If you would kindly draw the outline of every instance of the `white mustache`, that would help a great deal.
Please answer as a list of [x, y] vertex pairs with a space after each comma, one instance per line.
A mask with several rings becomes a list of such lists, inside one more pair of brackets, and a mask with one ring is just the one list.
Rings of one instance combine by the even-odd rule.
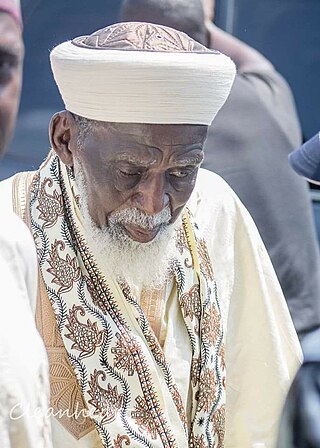
[[167, 225], [171, 218], [171, 211], [168, 206], [159, 213], [154, 215], [149, 215], [145, 213], [137, 208], [129, 208], [122, 210], [116, 211], [111, 213], [108, 218], [109, 225], [127, 224], [131, 224], [139, 227], [146, 230], [152, 230], [157, 227]]

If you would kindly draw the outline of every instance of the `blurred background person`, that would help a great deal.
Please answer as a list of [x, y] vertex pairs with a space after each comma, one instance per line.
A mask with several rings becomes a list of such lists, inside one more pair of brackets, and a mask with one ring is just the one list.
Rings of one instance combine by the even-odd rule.
[[[320, 446], [320, 427], [319, 423], [320, 419], [320, 328], [306, 336], [303, 341], [304, 356], [304, 360], [303, 364], [299, 370], [288, 394], [281, 422], [278, 443], [278, 448], [314, 448]], [[320, 184], [320, 133], [318, 132], [315, 136], [289, 155], [290, 164], [297, 173], [309, 181], [318, 185]]]
[[[27, 228], [16, 215], [6, 212], [1, 214], [0, 225], [0, 300], [1, 304], [0, 323], [0, 448], [46, 448], [51, 446], [49, 421], [46, 416], [48, 411], [48, 378], [46, 354], [40, 337], [36, 329], [34, 318], [37, 282], [36, 254], [32, 239]], [[21, 83], [24, 48], [22, 38], [22, 25], [20, 7], [16, 0], [0, 0], [0, 154], [3, 154], [13, 132], [19, 101]]]
[[250, 212], [254, 219], [267, 248], [286, 298], [297, 331], [300, 337], [320, 326], [320, 273], [319, 252], [307, 183], [293, 174], [287, 162], [288, 153], [301, 144], [301, 131], [291, 90], [285, 80], [275, 69], [271, 62], [260, 53], [240, 40], [218, 28], [210, 20], [213, 15], [214, 1], [205, 2], [206, 16], [201, 0], [125, 0], [122, 5], [119, 21], [147, 21], [172, 27], [184, 32], [205, 45], [218, 50], [231, 57], [236, 64], [238, 73], [230, 95], [225, 105], [208, 131], [203, 167], [220, 174], [233, 188]]

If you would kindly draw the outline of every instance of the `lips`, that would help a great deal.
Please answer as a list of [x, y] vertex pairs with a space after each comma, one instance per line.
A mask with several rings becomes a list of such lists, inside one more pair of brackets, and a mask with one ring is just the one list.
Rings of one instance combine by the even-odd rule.
[[127, 224], [123, 224], [123, 226], [128, 235], [134, 240], [141, 243], [147, 243], [153, 240], [159, 232], [160, 228], [159, 226], [156, 227], [151, 230], [149, 229], [144, 229], [140, 227], [130, 224], [125, 223]]

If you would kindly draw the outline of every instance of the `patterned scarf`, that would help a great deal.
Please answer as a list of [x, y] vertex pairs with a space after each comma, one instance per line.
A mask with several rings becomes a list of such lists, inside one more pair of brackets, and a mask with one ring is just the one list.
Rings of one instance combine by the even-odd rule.
[[224, 446], [225, 380], [224, 345], [222, 323], [213, 271], [205, 243], [193, 218], [188, 210], [183, 214], [181, 227], [176, 231], [176, 257], [172, 265], [177, 291], [177, 295], [188, 334], [192, 361], [190, 368], [191, 394], [191, 415], [187, 418], [180, 394], [162, 348], [129, 285], [103, 276], [85, 240], [77, 201], [76, 186], [72, 171], [59, 161], [57, 156], [51, 153], [32, 181], [30, 193], [30, 219], [32, 232], [36, 243], [40, 270], [56, 319], [59, 331], [81, 389], [85, 403], [98, 432], [104, 447], [117, 448], [124, 446], [155, 448], [159, 447], [174, 448], [196, 447], [201, 448], [219, 448]]

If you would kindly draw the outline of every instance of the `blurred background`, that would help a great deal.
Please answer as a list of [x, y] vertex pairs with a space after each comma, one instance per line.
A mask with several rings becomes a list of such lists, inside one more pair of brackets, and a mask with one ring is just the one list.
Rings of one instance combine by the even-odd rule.
[[[0, 166], [0, 179], [4, 179], [21, 170], [32, 170], [38, 167], [47, 154], [49, 146], [47, 135], [48, 125], [51, 115], [55, 112], [64, 108], [52, 77], [49, 62], [49, 52], [56, 44], [82, 34], [87, 34], [117, 21], [121, 0], [22, 0], [26, 54], [24, 66], [24, 79], [20, 110], [15, 137], [8, 152]], [[320, 129], [320, 30], [319, 24], [320, 10], [320, 0], [216, 0], [215, 21], [217, 25], [261, 51], [287, 80], [293, 90], [305, 140], [311, 137]], [[320, 223], [320, 209], [319, 190], [314, 190], [310, 193], [316, 217]]]

